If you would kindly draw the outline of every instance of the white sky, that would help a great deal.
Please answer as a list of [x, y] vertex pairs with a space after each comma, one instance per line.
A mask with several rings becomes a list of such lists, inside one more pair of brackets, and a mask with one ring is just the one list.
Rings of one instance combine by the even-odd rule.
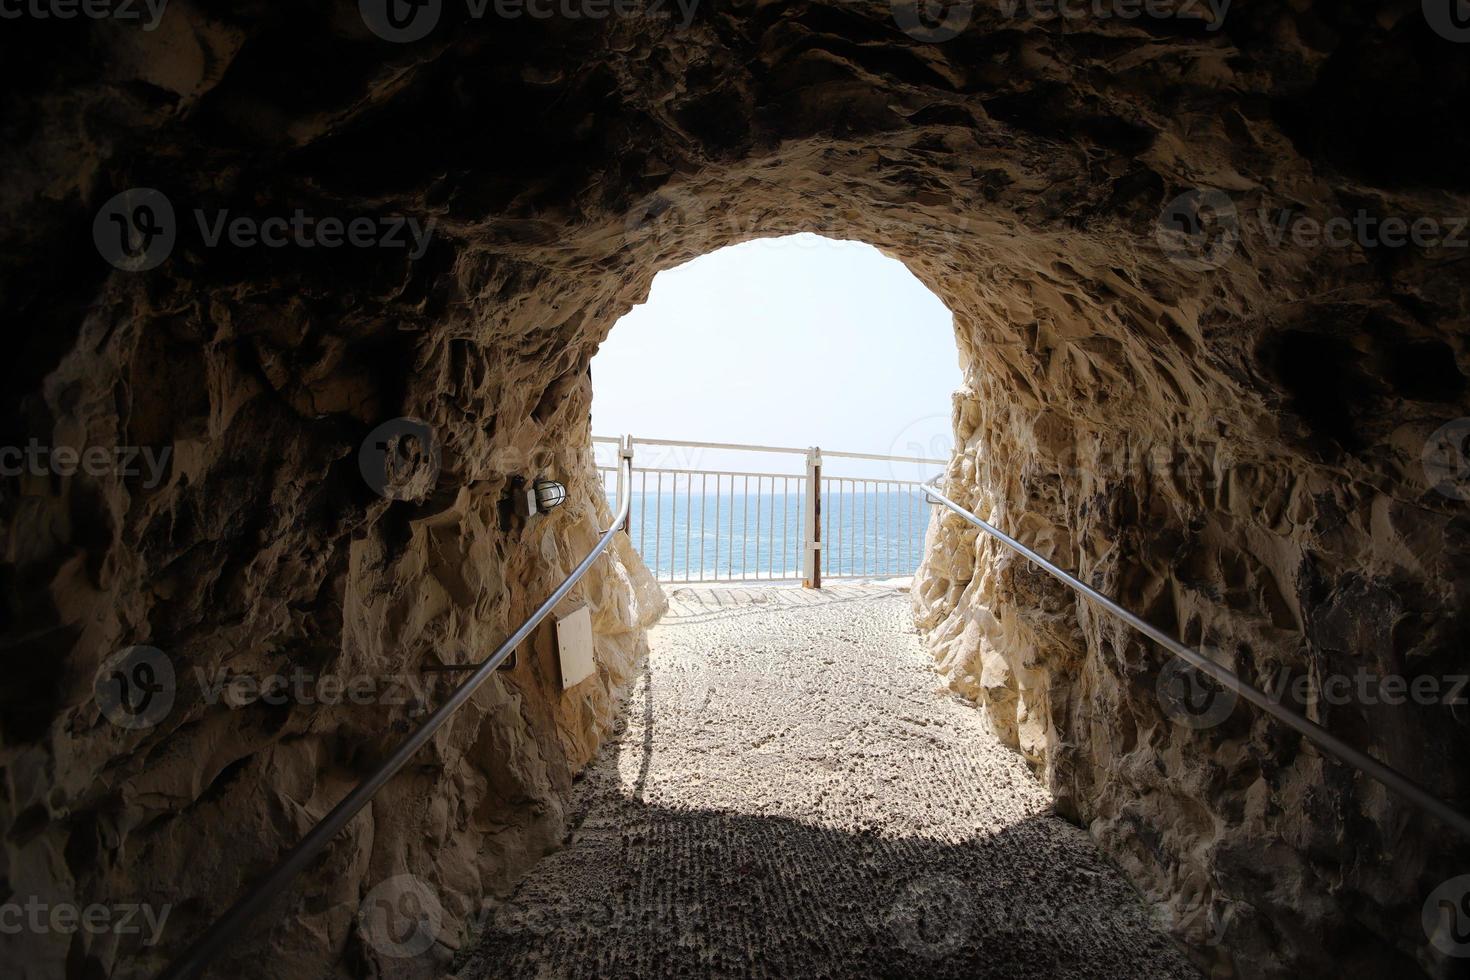
[[[950, 311], [901, 264], [867, 245], [802, 235], [753, 241], [717, 251], [655, 276], [648, 302], [633, 309], [615, 326], [592, 363], [594, 434], [803, 447], [897, 455], [945, 457], [950, 447], [950, 394], [961, 382]], [[802, 473], [802, 457], [650, 448], [639, 451], [639, 465]], [[887, 464], [828, 459], [823, 471], [828, 474], [904, 478], [932, 475], [939, 467], [892, 467]], [[612, 450], [601, 448], [598, 460], [609, 463]]]

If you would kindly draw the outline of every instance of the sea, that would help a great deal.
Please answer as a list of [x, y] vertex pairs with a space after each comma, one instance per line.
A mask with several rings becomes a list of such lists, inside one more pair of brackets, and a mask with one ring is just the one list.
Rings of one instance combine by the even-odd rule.
[[[793, 489], [746, 493], [737, 483], [719, 493], [701, 491], [698, 481], [665, 488], [662, 493], [634, 491], [631, 501], [629, 533], [645, 562], [661, 581], [801, 580], [806, 494], [795, 489], [801, 481], [792, 481]], [[824, 578], [882, 578], [911, 576], [917, 569], [933, 508], [912, 490], [862, 484], [851, 488], [823, 488], [821, 522]], [[609, 487], [608, 506], [616, 507], [616, 494]]]

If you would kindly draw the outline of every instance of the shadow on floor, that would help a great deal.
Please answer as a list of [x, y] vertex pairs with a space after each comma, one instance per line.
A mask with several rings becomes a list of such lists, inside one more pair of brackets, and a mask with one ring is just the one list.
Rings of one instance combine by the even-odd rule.
[[[455, 975], [464, 980], [534, 977], [575, 978], [724, 977], [821, 978], [909, 978], [1198, 977], [1183, 954], [1153, 919], [1148, 908], [1080, 830], [1045, 813], [956, 841], [817, 825], [812, 819], [646, 803], [645, 790], [654, 751], [655, 710], [646, 674], [614, 738], [577, 786], [572, 832], [564, 849], [543, 859], [505, 902], [486, 912], [483, 928]], [[723, 778], [712, 759], [701, 780]], [[897, 788], [874, 785], [873, 794]]]
[[[701, 810], [682, 811], [633, 804], [589, 815], [567, 849], [546, 858], [507, 901], [491, 914], [475, 951], [458, 974], [463, 980], [518, 977], [1004, 977], [1191, 977], [1197, 974], [1112, 870], [1055, 846], [1050, 817], [1034, 817], [990, 835], [958, 843], [835, 831], [790, 819]], [[1039, 877], [1032, 873], [1039, 859], [1065, 864], [1069, 873]]]

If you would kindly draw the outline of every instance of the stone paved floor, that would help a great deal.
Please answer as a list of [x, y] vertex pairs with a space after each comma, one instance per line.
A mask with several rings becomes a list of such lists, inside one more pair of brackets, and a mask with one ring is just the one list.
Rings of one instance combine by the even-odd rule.
[[458, 969], [462, 980], [534, 977], [925, 977], [1197, 977], [1170, 939], [1155, 928], [1148, 909], [1082, 831], [1049, 814], [1048, 799], [1018, 757], [997, 742], [976, 710], [947, 694], [912, 628], [907, 593], [894, 585], [839, 584], [818, 593], [794, 588], [685, 588], [672, 592], [670, 614], [654, 632], [648, 668], [627, 701], [625, 727], [576, 786], [576, 829], [564, 849], [545, 858], [492, 915], [478, 945]]

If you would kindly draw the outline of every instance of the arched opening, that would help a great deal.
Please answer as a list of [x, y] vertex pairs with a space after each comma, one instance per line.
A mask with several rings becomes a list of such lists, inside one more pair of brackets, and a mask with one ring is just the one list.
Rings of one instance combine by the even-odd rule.
[[[105, 975], [151, 975], [262, 874], [444, 695], [443, 686], [380, 686], [494, 650], [588, 551], [608, 515], [589, 452], [589, 363], [619, 317], [645, 297], [655, 272], [758, 235], [805, 232], [868, 242], [901, 260], [953, 313], [964, 366], [947, 486], [960, 502], [1178, 637], [1284, 695], [1328, 677], [1435, 678], [1440, 698], [1318, 701], [1322, 723], [1456, 801], [1470, 793], [1460, 756], [1465, 639], [1466, 292], [1458, 283], [1464, 174], [1407, 160], [1428, 138], [1465, 145], [1460, 28], [1426, 9], [1367, 17], [1350, 5], [1250, 5], [1219, 22], [1049, 18], [965, 3], [937, 32], [883, 2], [704, 6], [684, 24], [527, 18], [487, 25], [458, 7], [411, 39], [347, 10], [244, 17], [210, 4], [171, 4], [156, 31], [60, 20], [37, 26], [4, 61], [14, 160], [3, 202], [0, 298], [18, 340], [1, 390], [6, 677], [1, 808], [8, 886], [23, 900], [173, 909], [159, 941], [29, 929], [12, 960]], [[1032, 764], [1057, 803], [1154, 900], [1201, 963], [1242, 973], [1455, 969], [1456, 878], [1468, 845], [1423, 814], [1243, 708], [1208, 729], [1175, 724], [1158, 704], [1159, 652], [957, 521], [931, 534], [915, 598], [919, 624], [943, 673]], [[638, 557], [622, 545], [578, 587], [596, 613], [596, 679], [569, 695], [536, 651], [490, 680], [300, 879], [284, 914], [254, 926], [226, 958], [226, 974], [280, 961], [308, 976], [393, 970], [357, 912], [404, 874], [435, 894], [444, 916], [423, 955], [447, 963], [483, 909], [566, 837], [571, 786], [614, 727], [656, 604]], [[115, 656], [144, 646], [165, 657], [177, 682], [165, 711], [144, 725], [114, 723], [95, 685]], [[294, 676], [296, 670], [380, 684], [367, 702], [225, 698], [220, 681]], [[407, 416], [428, 439], [400, 492], [385, 494], [360, 461], [384, 425]], [[569, 485], [568, 503], [531, 523], [503, 507], [515, 479], [544, 471]], [[1393, 218], [1411, 229], [1437, 215], [1439, 244], [1342, 240], [1335, 229]]]
[[[902, 264], [865, 245], [804, 234], [735, 244], [657, 274], [645, 303], [622, 316], [592, 362], [592, 429], [610, 508], [624, 492], [632, 496], [629, 541], [668, 603], [636, 671], [619, 724], [573, 788], [569, 808], [579, 816], [566, 847], [534, 866], [487, 919], [458, 976], [477, 979], [548, 971], [558, 975], [737, 975], [757, 959], [770, 976], [978, 976], [999, 959], [1014, 973], [1047, 972], [1056, 955], [1042, 943], [1009, 940], [1057, 920], [1077, 924], [1065, 942], [1074, 970], [1092, 975], [1115, 963], [1161, 976], [1193, 977], [1194, 970], [1158, 929], [1155, 915], [1076, 827], [1054, 817], [1050, 795], [971, 703], [949, 696], [914, 628], [911, 585], [937, 514], [918, 485], [950, 465], [957, 370], [953, 315]], [[529, 922], [588, 924], [569, 930], [525, 927]], [[635, 453], [630, 475], [617, 467], [628, 447]], [[607, 436], [634, 432], [631, 447]]]
[[[943, 470], [951, 456], [952, 395], [960, 383], [951, 313], [902, 264], [861, 243], [804, 235], [757, 239], [719, 250], [655, 276], [647, 302], [622, 317], [592, 362], [592, 424], [610, 503], [618, 492], [614, 432], [640, 435], [633, 486], [633, 543], [659, 580], [666, 583], [788, 581], [908, 577], [917, 571], [930, 514], [917, 486]], [[815, 508], [820, 535], [807, 540], [808, 505]]]
[[804, 431], [797, 444], [928, 456], [949, 455], [951, 394], [960, 385], [952, 313], [900, 263], [863, 243], [805, 234], [753, 240], [708, 254], [655, 277], [646, 302], [624, 314], [592, 362], [594, 432], [635, 432], [682, 437], [699, 434], [714, 442], [785, 443]]

